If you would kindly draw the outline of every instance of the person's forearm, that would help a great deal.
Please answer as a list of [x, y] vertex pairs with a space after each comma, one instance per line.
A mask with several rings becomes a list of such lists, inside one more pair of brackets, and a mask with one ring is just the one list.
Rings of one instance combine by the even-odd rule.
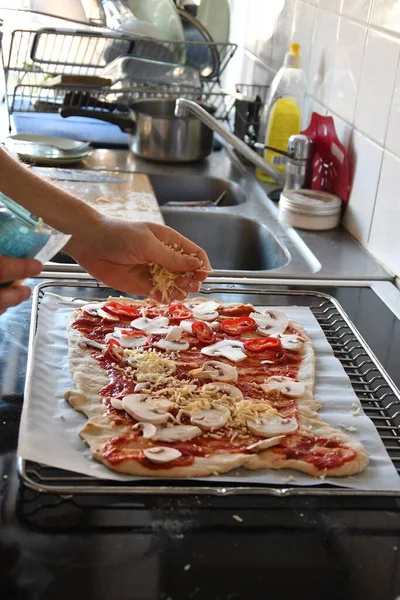
[[31, 170], [11, 157], [4, 149], [0, 148], [0, 191], [35, 215], [42, 218], [47, 224], [64, 233], [79, 237], [84, 236], [86, 231], [101, 218], [97, 212], [82, 201], [46, 180], [39, 177]]

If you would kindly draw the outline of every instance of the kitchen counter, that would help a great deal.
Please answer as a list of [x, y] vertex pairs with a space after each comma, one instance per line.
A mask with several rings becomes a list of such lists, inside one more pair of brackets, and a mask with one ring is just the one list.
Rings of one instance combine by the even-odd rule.
[[[395, 600], [400, 594], [400, 504], [396, 498], [290, 497], [151, 497], [85, 496], [81, 497], [40, 495], [19, 485], [15, 467], [15, 453], [25, 374], [30, 308], [28, 302], [7, 312], [0, 320], [0, 487], [0, 597], [5, 600], [69, 600], [73, 597], [86, 600], [112, 600], [199, 599], [212, 600], [304, 597], [308, 600]], [[386, 306], [400, 306], [400, 292], [388, 282], [375, 282], [373, 290], [367, 283], [351, 287], [333, 282], [318, 289], [337, 298], [394, 380], [399, 386], [398, 351], [400, 344], [400, 321]], [[32, 287], [41, 280], [30, 280]]]
[[[254, 177], [253, 172], [243, 165], [233, 151], [223, 148], [202, 162], [180, 165], [154, 163], [135, 158], [133, 154], [126, 150], [95, 150], [78, 168], [100, 171], [143, 172], [149, 174], [165, 174], [175, 177], [191, 175], [206, 177], [214, 177], [235, 182], [241, 187], [246, 196], [246, 202], [228, 208], [230, 213], [249, 217], [266, 224], [275, 236], [284, 243], [292, 255], [292, 261], [287, 265], [264, 273], [269, 279], [290, 277], [314, 279], [343, 279], [348, 280], [357, 279], [394, 281], [394, 276], [377, 261], [342, 227], [327, 232], [315, 232], [296, 230], [277, 221], [278, 210], [277, 205], [266, 196], [275, 186], [260, 185]], [[202, 210], [224, 210], [207, 208]], [[249, 275], [255, 277], [257, 272]]]

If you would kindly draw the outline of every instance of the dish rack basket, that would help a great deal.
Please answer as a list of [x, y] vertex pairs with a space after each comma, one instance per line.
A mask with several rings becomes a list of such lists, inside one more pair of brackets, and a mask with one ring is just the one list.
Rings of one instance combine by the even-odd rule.
[[[9, 115], [15, 112], [57, 112], [63, 106], [87, 108], [87, 97], [91, 98], [91, 109], [101, 108], [101, 103], [116, 103], [126, 108], [136, 99], [157, 97], [174, 98], [182, 95], [188, 98], [206, 102], [216, 107], [216, 119], [227, 120], [234, 103], [234, 98], [220, 87], [220, 77], [236, 50], [236, 44], [187, 41], [183, 42], [169, 41], [120, 34], [109, 30], [82, 30], [43, 28], [14, 30], [3, 36], [3, 47], [2, 58], [5, 77], [5, 98]], [[112, 86], [99, 87], [79, 85], [79, 95], [76, 86], [51, 85], [51, 79], [59, 75], [100, 76], [103, 67], [119, 56], [127, 55], [169, 63], [185, 64], [186, 57], [194, 53], [212, 67], [201, 72], [201, 88], [173, 85], [151, 85], [141, 82], [129, 82], [129, 86], [116, 89]]]

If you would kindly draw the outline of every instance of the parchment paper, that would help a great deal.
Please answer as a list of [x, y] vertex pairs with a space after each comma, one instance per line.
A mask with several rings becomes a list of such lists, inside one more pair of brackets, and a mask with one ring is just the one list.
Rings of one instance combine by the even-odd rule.
[[[23, 407], [19, 437], [18, 454], [22, 457], [39, 463], [104, 479], [124, 481], [144, 479], [115, 473], [91, 458], [90, 450], [77, 434], [86, 421], [86, 417], [72, 409], [64, 399], [64, 392], [74, 387], [68, 364], [65, 333], [67, 318], [71, 311], [81, 304], [52, 294], [45, 294], [40, 306], [37, 331], [29, 370], [27, 392]], [[301, 485], [317, 485], [324, 483], [364, 490], [400, 490], [400, 479], [373, 423], [362, 412], [357, 416], [350, 414], [361, 405], [341, 364], [334, 356], [331, 348], [320, 326], [308, 307], [286, 307], [281, 308], [292, 319], [302, 324], [313, 345], [316, 356], [316, 378], [315, 393], [322, 403], [321, 416], [333, 427], [356, 427], [357, 431], [349, 434], [364, 445], [370, 455], [370, 464], [364, 472], [354, 477], [317, 479], [293, 470], [276, 471], [272, 470], [248, 471], [242, 468], [218, 477], [199, 478], [205, 481], [232, 482], [246, 484], [255, 483]]]

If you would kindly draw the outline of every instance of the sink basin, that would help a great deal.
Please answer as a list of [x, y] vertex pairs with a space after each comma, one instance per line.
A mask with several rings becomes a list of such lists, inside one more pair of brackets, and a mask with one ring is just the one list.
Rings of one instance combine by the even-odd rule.
[[290, 255], [266, 226], [256, 221], [238, 215], [197, 210], [186, 210], [174, 209], [166, 207], [162, 211], [165, 223], [193, 241], [206, 250], [214, 270], [265, 271], [282, 267], [290, 261]]
[[168, 202], [201, 202], [209, 200], [214, 202], [223, 192], [227, 192], [217, 206], [224, 207], [237, 205], [245, 202], [246, 197], [239, 185], [233, 182], [211, 177], [204, 177], [188, 175], [181, 175], [177, 178], [170, 175], [156, 174], [149, 175], [149, 177], [159, 204], [163, 205]]

